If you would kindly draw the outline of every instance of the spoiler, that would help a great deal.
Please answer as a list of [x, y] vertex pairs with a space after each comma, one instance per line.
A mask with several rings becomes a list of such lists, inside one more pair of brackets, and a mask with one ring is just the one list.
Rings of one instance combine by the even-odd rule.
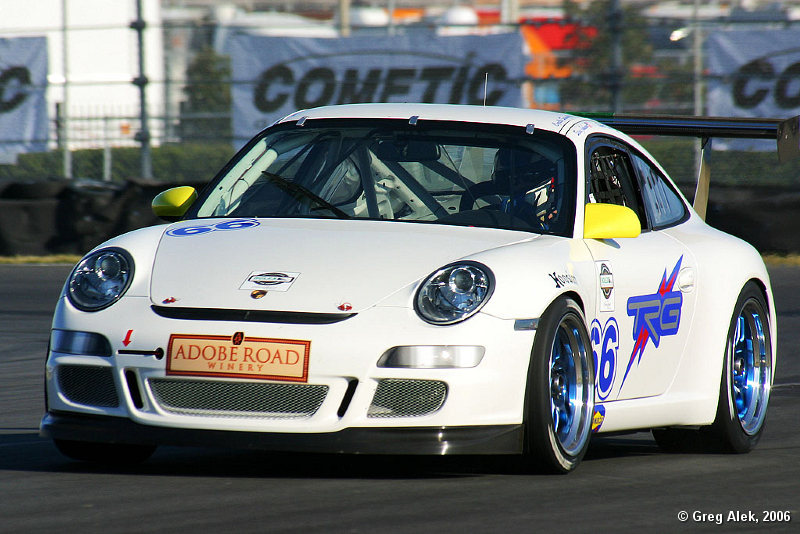
[[577, 114], [595, 120], [630, 135], [652, 135], [697, 137], [701, 139], [702, 156], [694, 202], [694, 210], [704, 219], [706, 215], [710, 174], [710, 157], [711, 139], [716, 138], [765, 139], [776, 141], [779, 161], [784, 162], [800, 156], [800, 116], [783, 119], [732, 118], [658, 115], [621, 115], [597, 113]]

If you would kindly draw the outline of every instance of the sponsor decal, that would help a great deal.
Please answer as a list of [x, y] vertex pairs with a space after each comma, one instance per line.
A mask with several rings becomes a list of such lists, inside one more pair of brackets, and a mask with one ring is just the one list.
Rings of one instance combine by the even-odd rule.
[[229, 377], [230, 378], [249, 378], [303, 382], [307, 382], [310, 348], [310, 341], [248, 337], [242, 331], [228, 336], [211, 336], [176, 334], [170, 335], [166, 371], [168, 375]]
[[599, 295], [598, 299], [599, 305], [600, 312], [613, 312], [615, 308], [614, 287], [614, 280], [610, 262], [606, 261], [597, 261], [596, 265], [599, 281], [598, 287], [599, 289]]
[[635, 360], [639, 364], [648, 342], [652, 340], [654, 347], [658, 347], [663, 336], [676, 335], [679, 329], [683, 297], [681, 292], [673, 290], [682, 260], [681, 255], [669, 276], [665, 270], [660, 284], [656, 293], [632, 297], [627, 300], [627, 314], [635, 318], [632, 333], [635, 344], [622, 381], [623, 386]]
[[0, 164], [16, 164], [18, 154], [29, 152], [42, 152], [46, 150], [49, 126], [46, 97], [48, 65], [48, 54], [47, 39], [43, 37], [0, 37]]
[[259, 270], [251, 272], [240, 286], [239, 290], [252, 290], [251, 297], [256, 298], [260, 298], [265, 295], [256, 296], [256, 291], [264, 291], [266, 295], [266, 290], [283, 292], [288, 291], [299, 275], [301, 273], [292, 272]]
[[267, 295], [267, 291], [265, 290], [253, 290], [250, 295], [252, 299], [260, 299]]
[[261, 225], [256, 219], [236, 219], [213, 224], [183, 226], [178, 228], [173, 228], [167, 231], [166, 235], [173, 237], [188, 237], [206, 234], [216, 231], [226, 231], [247, 229]]
[[577, 280], [575, 276], [571, 274], [559, 274], [555, 272], [548, 274], [555, 283], [556, 288], [561, 288], [567, 285], [573, 284], [577, 284]]
[[593, 351], [595, 372], [596, 392], [597, 397], [601, 400], [606, 400], [613, 389], [616, 373], [616, 366], [619, 347], [619, 327], [616, 319], [612, 317], [606, 321], [604, 326], [596, 319], [591, 322], [590, 337]]
[[594, 408], [592, 419], [592, 432], [595, 433], [599, 431], [604, 421], [605, 417], [605, 407], [601, 404], [596, 404]]
[[[415, 66], [364, 68], [349, 68], [343, 71], [338, 65], [320, 66], [311, 69], [305, 65], [313, 61], [322, 61], [320, 57], [307, 56], [293, 61], [274, 65], [262, 72], [256, 81], [252, 102], [259, 111], [266, 113], [278, 111], [291, 102], [293, 108], [317, 107], [337, 103], [398, 101], [404, 97], [420, 95], [423, 102], [440, 102], [447, 98], [452, 103], [467, 101], [471, 103], [480, 103], [487, 72], [494, 86], [500, 85], [502, 89], [492, 90], [487, 96], [487, 105], [495, 105], [510, 93], [508, 80], [509, 74], [505, 66], [497, 61], [474, 66], [468, 62], [457, 64], [457, 58], [441, 58], [446, 64], [419, 67]], [[393, 55], [412, 62], [416, 59], [414, 52], [406, 51], [401, 55], [394, 51], [388, 53], [373, 50], [360, 52], [360, 56], [376, 64], [383, 63], [383, 56]], [[338, 59], [345, 60], [347, 53], [342, 53]], [[428, 54], [419, 54], [425, 59], [429, 59]], [[337, 78], [343, 78], [343, 82], [337, 84]]]
[[708, 36], [709, 68], [714, 80], [708, 87], [713, 97], [709, 101], [713, 111], [723, 113], [723, 116], [756, 117], [787, 116], [800, 106], [800, 94], [797, 83], [800, 78], [800, 50], [797, 45], [797, 34], [795, 29], [739, 30], [732, 32], [713, 32]]
[[[5, 70], [0, 70], [0, 88], [4, 88], [0, 93], [0, 113], [4, 113], [9, 112], [21, 106], [28, 97], [32, 87], [32, 77], [29, 69], [24, 66], [10, 66]], [[7, 87], [11, 91], [6, 91]]]
[[603, 294], [604, 298], [608, 299], [613, 291], [614, 287], [613, 276], [607, 264], [603, 263], [601, 266], [601, 272], [599, 281], [601, 290]]
[[590, 127], [590, 123], [587, 121], [582, 121], [574, 126], [571, 130], [571, 133], [576, 136], [582, 136]]
[[572, 116], [568, 115], [559, 115], [556, 119], [551, 122], [551, 124], [554, 128], [558, 128], [562, 126], [572, 118]]
[[[518, 31], [492, 35], [427, 35], [421, 40], [417, 34], [384, 36], [378, 41], [372, 36], [351, 36], [346, 39], [285, 37], [248, 35], [241, 32], [231, 32], [232, 36], [221, 43], [225, 53], [230, 55], [233, 78], [247, 82], [232, 87], [232, 123], [235, 137], [250, 138], [254, 129], [259, 129], [297, 110], [329, 105], [368, 102], [413, 102], [479, 104], [519, 107], [522, 101], [518, 81], [524, 72], [523, 37]], [[253, 53], [269, 49], [269, 54]]]
[[260, 285], [269, 286], [293, 282], [296, 277], [282, 273], [275, 272], [271, 273], [264, 273], [251, 275], [248, 279], [248, 281]]

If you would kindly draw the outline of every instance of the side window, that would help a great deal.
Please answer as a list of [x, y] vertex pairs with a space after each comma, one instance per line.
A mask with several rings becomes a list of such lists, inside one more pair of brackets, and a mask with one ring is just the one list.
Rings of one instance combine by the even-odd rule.
[[686, 209], [680, 198], [669, 185], [658, 169], [644, 159], [634, 154], [632, 158], [641, 183], [641, 188], [645, 206], [653, 227], [656, 228], [668, 226], [682, 220], [686, 214]]
[[617, 204], [631, 208], [639, 217], [643, 229], [647, 229], [647, 221], [638, 190], [638, 185], [628, 152], [616, 147], [607, 145], [595, 145], [591, 150], [589, 161], [589, 202]]

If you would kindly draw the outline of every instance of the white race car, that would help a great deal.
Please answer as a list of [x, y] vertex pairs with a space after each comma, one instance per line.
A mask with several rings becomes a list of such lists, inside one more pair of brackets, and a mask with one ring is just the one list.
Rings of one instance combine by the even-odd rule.
[[[67, 457], [92, 461], [135, 461], [147, 458], [158, 445], [218, 445], [279, 451], [408, 454], [515, 454], [544, 471], [569, 472], [579, 464], [594, 433], [651, 430], [660, 446], [677, 450], [689, 439], [715, 450], [745, 452], [754, 446], [762, 433], [776, 361], [775, 308], [768, 275], [760, 255], [745, 242], [709, 227], [687, 202], [657, 162], [633, 139], [598, 120], [560, 113], [506, 108], [421, 104], [356, 104], [299, 111], [263, 130], [199, 193], [187, 186], [168, 190], [154, 199], [154, 212], [172, 223], [137, 230], [107, 241], [87, 254], [70, 274], [55, 312], [46, 367], [47, 411], [40, 428]], [[627, 131], [664, 133], [673, 127], [691, 135], [751, 135], [750, 125], [698, 119], [697, 123], [609, 119]], [[757, 127], [775, 136], [775, 121]]]

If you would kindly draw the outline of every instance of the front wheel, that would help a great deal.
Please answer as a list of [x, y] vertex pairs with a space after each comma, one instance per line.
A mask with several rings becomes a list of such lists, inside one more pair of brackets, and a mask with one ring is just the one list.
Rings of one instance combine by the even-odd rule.
[[591, 344], [583, 312], [574, 300], [562, 296], [549, 306], [543, 315], [536, 332], [529, 371], [526, 399], [526, 452], [530, 461], [537, 470], [553, 473], [566, 473], [575, 469], [585, 454], [589, 443], [592, 413], [594, 406], [594, 374]]

